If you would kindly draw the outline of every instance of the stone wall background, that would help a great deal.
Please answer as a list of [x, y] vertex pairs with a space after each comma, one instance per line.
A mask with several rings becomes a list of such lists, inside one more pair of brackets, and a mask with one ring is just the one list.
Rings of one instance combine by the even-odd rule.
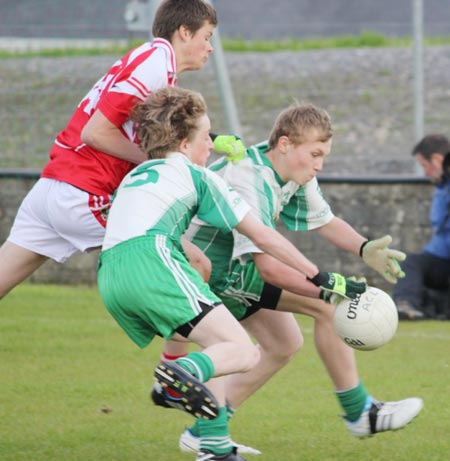
[[[321, 181], [321, 189], [336, 215], [348, 221], [360, 232], [370, 238], [376, 238], [388, 233], [394, 237], [394, 246], [408, 252], [419, 251], [429, 236], [428, 213], [433, 187], [427, 181], [416, 178], [403, 178], [386, 181], [381, 177], [375, 180], [339, 180], [324, 176]], [[299, 233], [286, 232], [282, 226], [278, 229], [283, 233], [307, 256], [317, 263], [322, 270], [337, 271], [346, 275], [359, 274], [365, 275], [370, 283], [389, 291], [390, 287], [381, 277], [366, 267], [360, 258], [349, 254], [334, 247], [313, 232]], [[93, 252], [88, 254], [77, 254], [62, 265], [51, 261], [47, 262], [29, 279], [33, 282], [75, 284], [96, 284], [96, 267], [98, 252]], [[6, 239], [21, 201], [36, 180], [36, 176], [31, 174], [23, 178], [12, 175], [0, 176], [0, 242]]]
[[[226, 53], [226, 62], [241, 124], [241, 134], [246, 145], [266, 139], [279, 112], [295, 100], [310, 102], [327, 110], [332, 118], [334, 131], [332, 153], [327, 160], [323, 174], [340, 176], [345, 175], [414, 174], [416, 166], [410, 152], [415, 143], [412, 51], [408, 48], [365, 49], [310, 50], [306, 52]], [[64, 128], [74, 109], [96, 81], [120, 56], [102, 55], [52, 58], [43, 57], [0, 59], [0, 96], [2, 103], [0, 114], [0, 168], [42, 168], [48, 158], [48, 151], [57, 133]], [[450, 67], [450, 46], [426, 47], [424, 59], [426, 72], [424, 85], [425, 131], [447, 133], [450, 125], [450, 93], [447, 74]], [[200, 71], [180, 74], [179, 85], [200, 91], [206, 99], [214, 133], [227, 133], [228, 128], [214, 68], [211, 61]]]
[[[428, 214], [432, 186], [419, 176], [410, 151], [414, 145], [412, 52], [407, 48], [351, 49], [263, 53], [225, 53], [228, 69], [241, 121], [243, 140], [246, 145], [266, 139], [276, 116], [295, 99], [310, 102], [326, 109], [332, 117], [334, 129], [332, 154], [327, 158], [321, 183], [323, 191], [336, 214], [351, 222], [360, 232], [370, 237], [378, 237], [386, 233], [392, 233], [395, 246], [409, 252], [419, 251], [429, 235]], [[100, 76], [118, 57], [103, 55], [53, 58], [44, 57], [0, 59], [0, 92], [3, 109], [0, 113], [0, 169], [33, 168], [35, 173], [20, 179], [17, 175], [9, 174], [0, 178], [0, 241], [6, 239], [18, 206], [48, 158], [48, 151], [58, 131], [64, 127], [74, 108]], [[450, 115], [448, 72], [450, 68], [450, 46], [425, 48], [425, 131], [448, 134]], [[373, 285], [384, 286], [382, 280], [365, 268], [359, 259], [334, 249], [318, 240], [311, 233], [295, 237], [295, 243], [323, 269], [340, 271], [346, 274], [361, 273], [371, 276]], [[223, 133], [227, 130], [213, 65], [209, 62], [202, 71], [182, 74], [178, 84], [202, 92], [207, 102], [214, 132]], [[77, 256], [64, 265], [46, 264], [30, 280], [68, 283], [95, 283], [96, 254]], [[364, 177], [379, 177], [382, 181], [364, 181]]]

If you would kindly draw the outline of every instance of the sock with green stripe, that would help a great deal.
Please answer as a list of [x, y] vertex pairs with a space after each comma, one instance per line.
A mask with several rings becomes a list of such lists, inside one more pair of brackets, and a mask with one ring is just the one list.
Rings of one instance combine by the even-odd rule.
[[236, 411], [236, 409], [232, 407], [231, 406], [228, 400], [226, 401], [226, 405], [227, 415], [228, 421], [233, 417]]
[[211, 420], [197, 419], [195, 424], [199, 430], [200, 444], [200, 449], [207, 450], [219, 455], [231, 452], [232, 448], [233, 448], [228, 428], [227, 413], [226, 407], [220, 407], [218, 416]]
[[356, 387], [343, 391], [336, 391], [336, 395], [341, 406], [344, 411], [346, 419], [352, 422], [356, 421], [360, 417], [365, 405], [366, 400], [368, 396], [368, 393], [361, 381], [360, 381]]
[[[189, 429], [190, 432], [196, 437], [200, 437], [200, 428], [198, 422], [198, 421], [202, 420], [197, 418], [194, 423]], [[230, 403], [228, 401], [226, 407], [227, 421], [231, 419], [234, 414], [236, 410], [228, 404]]]
[[212, 361], [209, 356], [201, 352], [192, 352], [184, 357], [178, 358], [175, 362], [203, 383], [209, 381], [213, 377], [214, 373], [214, 366]]

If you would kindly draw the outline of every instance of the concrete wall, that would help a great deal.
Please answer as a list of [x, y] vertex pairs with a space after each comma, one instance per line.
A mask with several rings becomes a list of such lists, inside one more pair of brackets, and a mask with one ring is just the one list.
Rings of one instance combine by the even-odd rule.
[[[389, 232], [394, 238], [395, 247], [409, 252], [419, 251], [429, 236], [428, 213], [433, 187], [421, 178], [337, 178], [323, 177], [320, 181], [323, 192], [336, 214], [351, 223], [361, 233], [371, 238], [377, 238]], [[389, 290], [389, 285], [372, 271], [366, 268], [359, 258], [337, 249], [321, 239], [313, 233], [287, 233], [284, 229], [280, 228], [305, 254], [318, 264], [322, 270], [339, 271], [346, 275], [357, 274], [367, 275], [368, 282]], [[97, 253], [78, 254], [63, 265], [48, 261], [31, 277], [31, 281], [77, 284], [94, 284], [96, 279], [96, 270]], [[0, 175], [0, 242], [6, 239], [21, 201], [38, 177], [35, 172], [9, 171]]]

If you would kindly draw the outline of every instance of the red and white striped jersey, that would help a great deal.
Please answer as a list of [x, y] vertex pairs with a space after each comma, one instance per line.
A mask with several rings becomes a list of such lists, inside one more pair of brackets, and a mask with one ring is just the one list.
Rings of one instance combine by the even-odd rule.
[[131, 110], [138, 101], [143, 100], [152, 92], [160, 88], [176, 84], [176, 63], [174, 50], [169, 42], [158, 37], [151, 43], [147, 42], [131, 50], [114, 64], [108, 72], [98, 81], [81, 101], [64, 130], [59, 133], [50, 152], [50, 159], [44, 168], [41, 176], [65, 182], [93, 194], [100, 195], [113, 193], [122, 179], [135, 165], [129, 162], [107, 154], [81, 142], [81, 132], [97, 108], [110, 122], [117, 126], [126, 137], [134, 142], [135, 134], [129, 116]]

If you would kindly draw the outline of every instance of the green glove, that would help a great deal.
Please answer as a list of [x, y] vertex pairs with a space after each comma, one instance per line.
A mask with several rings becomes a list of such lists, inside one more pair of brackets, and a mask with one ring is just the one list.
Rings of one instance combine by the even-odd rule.
[[217, 135], [213, 142], [215, 152], [227, 154], [226, 159], [231, 162], [236, 163], [243, 159], [245, 155], [246, 149], [240, 138], [236, 136], [232, 135]]
[[339, 273], [331, 272], [320, 272], [314, 277], [309, 279], [312, 283], [321, 288], [320, 298], [327, 302], [335, 304], [336, 303], [343, 298], [350, 299], [355, 299], [359, 293], [363, 293], [366, 289], [368, 285], [364, 282], [358, 282], [349, 278], [347, 279]]
[[[344, 299], [344, 297], [332, 292], [327, 292], [323, 289], [320, 294], [320, 299], [323, 299], [325, 302], [336, 305]], [[349, 281], [354, 282], [365, 283], [367, 286], [367, 281], [365, 277], [361, 277], [351, 276], [346, 279], [347, 283]]]
[[397, 283], [397, 279], [405, 277], [405, 275], [400, 266], [399, 261], [404, 261], [406, 258], [406, 254], [400, 251], [391, 249], [387, 246], [392, 242], [392, 238], [390, 235], [386, 235], [376, 240], [368, 240], [361, 245], [360, 254], [366, 264], [384, 277], [389, 282], [393, 284]]

